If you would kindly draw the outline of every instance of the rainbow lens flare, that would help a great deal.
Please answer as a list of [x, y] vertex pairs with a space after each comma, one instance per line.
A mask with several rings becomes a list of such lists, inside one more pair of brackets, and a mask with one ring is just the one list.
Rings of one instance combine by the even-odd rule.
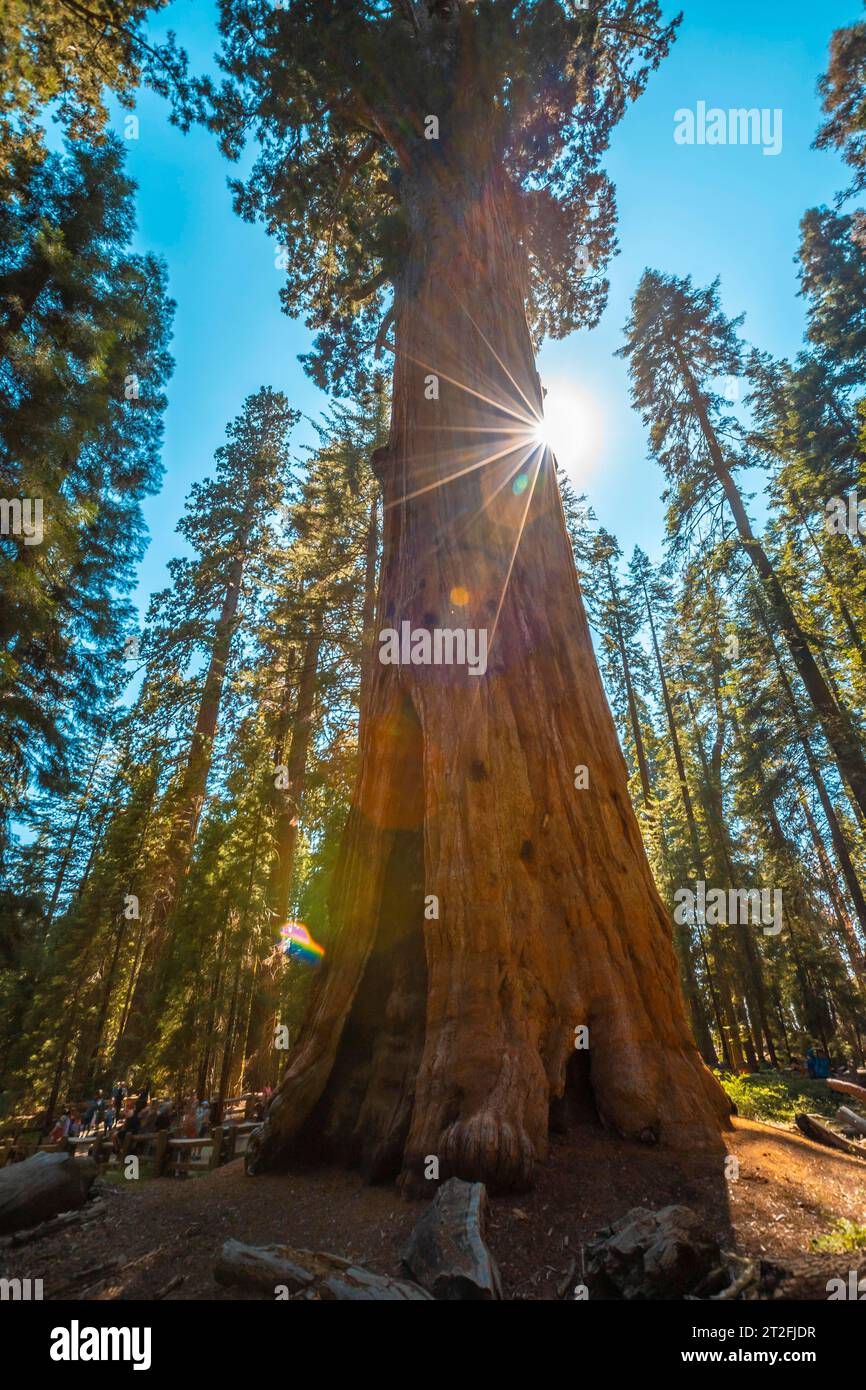
[[293, 960], [297, 959], [311, 966], [319, 966], [325, 954], [325, 950], [312, 938], [308, 929], [302, 922], [289, 921], [280, 928], [281, 946], [284, 955]]

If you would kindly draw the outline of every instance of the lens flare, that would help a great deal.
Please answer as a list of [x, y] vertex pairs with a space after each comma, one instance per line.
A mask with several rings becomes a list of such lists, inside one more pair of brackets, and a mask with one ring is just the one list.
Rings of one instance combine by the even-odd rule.
[[592, 470], [600, 455], [604, 433], [600, 406], [591, 394], [563, 380], [548, 381], [543, 410], [543, 418], [537, 421], [533, 433], [537, 443], [551, 450], [558, 463], [574, 481], [580, 481]]
[[289, 921], [280, 928], [281, 948], [286, 957], [293, 960], [297, 959], [308, 965], [317, 967], [321, 962], [325, 954], [324, 948], [314, 941], [305, 925], [296, 921]]

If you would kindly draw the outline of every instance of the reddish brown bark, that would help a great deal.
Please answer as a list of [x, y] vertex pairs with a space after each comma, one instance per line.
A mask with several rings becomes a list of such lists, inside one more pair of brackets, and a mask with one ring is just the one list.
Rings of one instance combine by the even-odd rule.
[[[377, 632], [407, 620], [416, 628], [486, 628], [492, 641], [486, 675], [474, 678], [464, 666], [374, 664], [357, 788], [342, 847], [331, 914], [336, 929], [297, 1047], [249, 1159], [253, 1172], [301, 1148], [339, 1152], [375, 1179], [401, 1174], [408, 1190], [422, 1189], [426, 1155], [439, 1158], [441, 1177], [481, 1178], [499, 1189], [524, 1185], [547, 1153], [550, 1106], [564, 1094], [567, 1076], [583, 1079], [604, 1122], [624, 1134], [691, 1144], [718, 1141], [729, 1103], [699, 1057], [685, 1022], [668, 919], [656, 891], [627, 791], [627, 774], [593, 654], [551, 459], [532, 452], [531, 410], [539, 414], [541, 396], [524, 309], [526, 270], [514, 208], [504, 184], [492, 176], [467, 200], [464, 186], [438, 167], [442, 182], [407, 191], [409, 217], [418, 249], [397, 289], [395, 378], [389, 447], [379, 461], [386, 509]], [[591, 1029], [587, 1066], [570, 1067], [578, 1024]], [[438, 896], [439, 920], [424, 920], [424, 896]], [[425, 377], [439, 376], [439, 400], [425, 398]], [[575, 766], [589, 767], [589, 789], [575, 789]]]

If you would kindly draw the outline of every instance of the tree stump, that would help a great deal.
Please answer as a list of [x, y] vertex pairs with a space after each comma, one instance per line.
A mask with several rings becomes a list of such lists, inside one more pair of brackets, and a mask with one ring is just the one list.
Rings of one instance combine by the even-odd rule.
[[494, 1300], [503, 1297], [498, 1267], [484, 1239], [487, 1204], [486, 1187], [481, 1183], [469, 1183], [453, 1177], [439, 1188], [435, 1198], [416, 1223], [402, 1257], [403, 1270], [439, 1300]]
[[599, 1232], [587, 1246], [587, 1282], [593, 1296], [628, 1299], [665, 1299], [680, 1298], [693, 1291], [721, 1264], [721, 1253], [718, 1243], [704, 1228], [697, 1214], [685, 1206], [672, 1205], [655, 1212], [639, 1207], [631, 1210], [611, 1226]]

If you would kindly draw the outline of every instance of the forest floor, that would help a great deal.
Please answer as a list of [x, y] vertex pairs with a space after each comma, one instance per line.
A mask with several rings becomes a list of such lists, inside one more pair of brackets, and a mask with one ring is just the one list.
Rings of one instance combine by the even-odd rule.
[[[718, 1162], [621, 1141], [591, 1125], [552, 1139], [550, 1156], [531, 1193], [492, 1199], [487, 1237], [500, 1266], [507, 1298], [553, 1299], [575, 1260], [579, 1280], [583, 1243], [633, 1207], [682, 1203], [700, 1212], [726, 1249], [769, 1261], [785, 1270], [776, 1297], [826, 1299], [828, 1278], [847, 1278], [851, 1268], [866, 1272], [866, 1162], [824, 1149], [792, 1131], [738, 1118], [725, 1147], [740, 1160], [738, 1181], [720, 1181]], [[103, 1213], [82, 1232], [75, 1226], [18, 1249], [0, 1252], [0, 1263], [18, 1277], [43, 1278], [46, 1298], [146, 1299], [162, 1295], [172, 1279], [183, 1278], [166, 1296], [177, 1299], [230, 1299], [259, 1296], [221, 1287], [212, 1278], [214, 1259], [229, 1236], [251, 1244], [281, 1243], [348, 1256], [380, 1273], [398, 1274], [400, 1251], [419, 1213], [419, 1204], [402, 1201], [392, 1188], [363, 1186], [355, 1173], [335, 1168], [247, 1178], [240, 1159], [204, 1177], [97, 1184], [106, 1198]], [[811, 1243], [837, 1230], [845, 1220], [859, 1225], [865, 1248], [833, 1254], [814, 1251]], [[120, 1266], [106, 1278], [103, 1266], [117, 1257]]]

